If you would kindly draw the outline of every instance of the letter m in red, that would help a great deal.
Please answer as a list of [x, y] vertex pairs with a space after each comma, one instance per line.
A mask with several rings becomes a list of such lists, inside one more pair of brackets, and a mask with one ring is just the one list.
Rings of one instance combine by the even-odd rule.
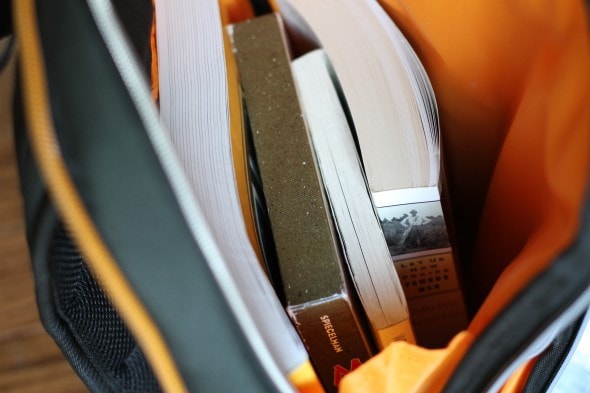
[[346, 369], [346, 368], [340, 365], [335, 365], [334, 368], [334, 381], [333, 379], [334, 386], [338, 387], [340, 382], [345, 375], [351, 371], [355, 370], [357, 368], [361, 365], [361, 362], [359, 358], [355, 358], [351, 360], [350, 365], [350, 369]]

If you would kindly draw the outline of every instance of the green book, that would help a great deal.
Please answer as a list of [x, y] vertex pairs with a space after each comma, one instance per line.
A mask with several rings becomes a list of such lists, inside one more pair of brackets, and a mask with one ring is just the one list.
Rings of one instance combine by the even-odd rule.
[[373, 343], [368, 340], [365, 316], [350, 282], [326, 199], [291, 71], [289, 52], [281, 19], [277, 14], [270, 14], [231, 26], [230, 30], [252, 134], [255, 151], [274, 240], [286, 309], [306, 346], [319, 377], [328, 391], [336, 392], [339, 380], [347, 372], [368, 359], [373, 354]]

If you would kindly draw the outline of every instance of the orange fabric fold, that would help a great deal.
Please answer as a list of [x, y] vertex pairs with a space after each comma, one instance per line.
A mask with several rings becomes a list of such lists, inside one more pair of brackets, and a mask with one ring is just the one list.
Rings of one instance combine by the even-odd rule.
[[224, 20], [224, 24], [231, 24], [240, 22], [254, 17], [254, 13], [251, 5], [249, 1], [239, 0], [219, 0], [220, 7]]
[[[410, 0], [381, 0], [382, 5], [404, 32], [424, 63], [437, 96], [441, 123], [441, 134], [462, 259], [466, 297], [475, 313], [467, 332], [460, 333], [448, 349], [430, 351], [417, 347], [398, 345], [388, 348], [345, 378], [341, 392], [435, 392], [440, 390], [456, 365], [458, 357], [470, 344], [528, 283], [548, 266], [575, 238], [590, 171], [590, 40], [586, 7], [582, 1], [483, 1], [425, 2]], [[532, 365], [530, 360], [517, 371], [503, 388], [503, 393], [520, 391]]]
[[402, 27], [418, 51], [431, 77], [439, 103], [443, 140], [456, 210], [468, 211], [474, 218], [470, 221], [457, 212], [458, 226], [477, 227], [473, 251], [466, 267], [467, 294], [482, 301], [495, 282], [496, 289], [486, 298], [485, 313], [479, 312], [471, 328], [478, 333], [501, 308], [571, 242], [577, 230], [580, 210], [588, 178], [590, 139], [590, 47], [586, 11], [582, 2], [494, 1], [477, 2], [457, 1], [450, 4], [384, 0], [384, 7]]
[[577, 229], [577, 218], [588, 177], [590, 62], [587, 13], [583, 1], [479, 1], [431, 2], [383, 0], [382, 4], [412, 42], [430, 75], [437, 97], [441, 121], [441, 132], [464, 266], [468, 294], [472, 309], [478, 309], [503, 270], [528, 248], [534, 251], [530, 257], [536, 261], [524, 263], [526, 274], [519, 270], [519, 280], [510, 280], [508, 293], [503, 287], [504, 298], [492, 301], [499, 309], [561, 250], [571, 241]]
[[[561, 251], [570, 245], [578, 229], [581, 208], [588, 182], [590, 138], [590, 41], [584, 7], [574, 7], [575, 2], [563, 2], [563, 7], [535, 16], [546, 22], [545, 29], [540, 28], [535, 32], [542, 43], [532, 57], [520, 93], [521, 98], [514, 110], [508, 133], [498, 158], [487, 196], [469, 278], [475, 288], [490, 288], [485, 279], [494, 278], [494, 287], [472, 324], [472, 330], [478, 332], [485, 328], [494, 316], [535, 276], [545, 269]], [[475, 293], [482, 298], [486, 293]]]
[[344, 393], [410, 392], [419, 392], [428, 393], [441, 390], [453, 367], [458, 363], [473, 340], [472, 334], [463, 331], [455, 337], [446, 349], [426, 349], [401, 341], [395, 342], [388, 346], [377, 356], [371, 359], [356, 370], [346, 375], [340, 384], [339, 392]]
[[529, 376], [532, 370], [534, 365], [534, 361], [528, 361], [515, 371], [505, 384], [499, 393], [511, 393], [522, 392], [524, 389]]

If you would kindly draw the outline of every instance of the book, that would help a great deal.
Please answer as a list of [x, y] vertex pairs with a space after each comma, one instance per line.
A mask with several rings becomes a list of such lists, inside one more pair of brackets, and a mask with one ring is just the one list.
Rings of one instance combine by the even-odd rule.
[[[182, 0], [171, 2], [156, 0], [155, 4], [161, 120], [169, 131], [170, 137], [183, 170], [178, 176], [186, 176], [190, 184], [193, 197], [201, 207], [216, 247], [219, 251], [219, 259], [211, 262], [211, 269], [227, 269], [245, 306], [234, 313], [246, 340], [257, 355], [263, 368], [273, 379], [277, 386], [287, 389], [290, 384], [287, 378], [310, 365], [307, 352], [286, 314], [261, 266], [248, 236], [240, 205], [232, 157], [230, 124], [228, 102], [228, 76], [224, 49], [223, 30], [218, 3], [214, 0], [198, 1]], [[239, 299], [228, 297], [228, 306]]]
[[373, 333], [379, 347], [383, 348], [393, 341], [415, 342], [409, 318], [408, 309], [402, 286], [390, 257], [390, 253], [367, 187], [361, 163], [357, 153], [355, 142], [339, 98], [328, 60], [323, 50], [315, 50], [293, 61], [292, 67], [296, 83], [329, 203], [353, 282], [372, 328]]
[[435, 347], [444, 346], [453, 335], [466, 327], [468, 321], [449, 230], [451, 214], [448, 209], [447, 193], [441, 165], [438, 116], [434, 94], [426, 73], [417, 56], [401, 32], [376, 1], [368, 0], [342, 0], [336, 3], [328, 0], [276, 0], [293, 40], [299, 42], [299, 47], [321, 47], [326, 53], [334, 69], [357, 141], [372, 200], [377, 210], [392, 259], [403, 285], [417, 341], [420, 345]]
[[290, 55], [281, 19], [278, 14], [269, 14], [229, 26], [252, 133], [252, 137], [277, 255], [277, 261], [283, 285], [285, 308], [304, 343], [319, 377], [327, 391], [336, 392], [340, 380], [347, 371], [357, 367], [374, 353], [374, 347], [367, 333], [366, 321], [362, 308], [350, 283], [330, 214], [290, 67]]
[[[245, 137], [244, 128], [246, 127], [243, 109], [243, 102], [240, 89], [236, 65], [233, 56], [225, 55], [226, 65], [228, 89], [228, 100], [230, 127], [232, 159], [241, 210], [249, 239], [258, 259], [266, 273], [268, 274], [268, 270], [264, 262], [263, 252], [258, 241], [259, 234], [257, 229], [252, 192], [250, 190], [251, 179], [249, 166], [248, 145]], [[231, 53], [231, 45], [226, 32], [224, 30], [224, 53]]]
[[[249, 239], [264, 270], [274, 286], [279, 285], [280, 281], [276, 276], [276, 270], [272, 268], [275, 264], [276, 258], [272, 237], [268, 235], [269, 230], [262, 188], [254, 155], [245, 106], [240, 87], [236, 61], [232, 53], [231, 45], [227, 30], [223, 29], [225, 58], [226, 60], [228, 87], [228, 103], [230, 114], [231, 144], [232, 155], [241, 208]], [[222, 14], [222, 22], [224, 26], [230, 23], [230, 10], [220, 5], [220, 10]], [[252, 16], [241, 16], [247, 18]]]

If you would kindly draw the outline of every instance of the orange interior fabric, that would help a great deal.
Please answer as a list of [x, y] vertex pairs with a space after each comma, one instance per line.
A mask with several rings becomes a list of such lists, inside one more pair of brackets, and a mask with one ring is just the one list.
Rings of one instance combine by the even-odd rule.
[[254, 17], [254, 12], [251, 5], [249, 1], [239, 0], [219, 0], [220, 7], [222, 14], [223, 19], [225, 24], [231, 24], [240, 22]]
[[[587, 12], [583, 1], [471, 1], [435, 2], [381, 0], [382, 5], [405, 33], [425, 65], [436, 93], [440, 112], [442, 141], [462, 252], [464, 280], [467, 299], [476, 313], [465, 335], [475, 339], [490, 322], [530, 280], [547, 267], [574, 239], [588, 182], [590, 147], [590, 41]], [[392, 391], [388, 385], [398, 378], [403, 356], [392, 360], [389, 351], [411, 351], [418, 366], [403, 370], [412, 381], [399, 387], [398, 392], [438, 391], [445, 374], [449, 376], [456, 364], [456, 350], [427, 351], [395, 348], [385, 351], [351, 374], [350, 380], [343, 384], [342, 392], [377, 392]], [[512, 376], [502, 392], [518, 392], [530, 369], [529, 363]]]
[[[151, 91], [152, 97], [156, 103], [159, 101], [159, 86], [158, 63], [157, 44], [156, 23], [156, 19], [155, 14], [153, 15], [150, 36], [151, 60], [151, 66], [150, 64], [151, 72]], [[155, 12], [154, 0], [152, 0], [152, 6]]]
[[377, 356], [365, 363], [358, 369], [346, 375], [339, 386], [339, 392], [344, 393], [412, 392], [417, 392], [429, 393], [438, 391], [442, 389], [447, 378], [446, 370], [457, 364], [460, 360], [471, 343], [473, 338], [471, 334], [466, 331], [457, 335], [446, 349], [426, 349], [401, 341], [395, 342], [388, 346]]
[[486, 315], [477, 314], [472, 329], [478, 333], [512, 297], [570, 243], [577, 229], [579, 213], [588, 177], [590, 138], [590, 63], [588, 23], [585, 5], [580, 1], [477, 1], [432, 2], [385, 0], [381, 3], [406, 34], [421, 58], [431, 78], [437, 97], [440, 112], [442, 140], [459, 236], [467, 297], [473, 309], [478, 309], [487, 296]]

